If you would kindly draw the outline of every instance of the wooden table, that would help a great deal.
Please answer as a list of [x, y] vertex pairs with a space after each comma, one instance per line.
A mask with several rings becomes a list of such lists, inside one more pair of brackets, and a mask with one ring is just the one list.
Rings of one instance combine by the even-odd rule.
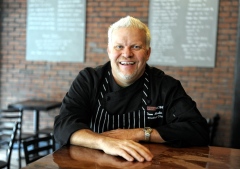
[[45, 168], [52, 169], [119, 169], [159, 169], [157, 168], [166, 169], [232, 169], [240, 169], [240, 149], [235, 149], [219, 147], [202, 147], [180, 148], [174, 148], [161, 144], [154, 144], [152, 143], [148, 144], [144, 143], [144, 145], [150, 149], [154, 156], [153, 160], [150, 162], [129, 162], [120, 157], [111, 156], [106, 154], [101, 151], [77, 146], [73, 146], [63, 147], [52, 154], [46, 156], [39, 160], [32, 163], [25, 167], [25, 169], [41, 169]]
[[13, 108], [23, 110], [21, 111], [28, 110], [32, 110], [34, 113], [34, 133], [38, 133], [39, 129], [39, 112], [42, 111], [46, 111], [51, 110], [57, 108], [59, 108], [61, 106], [61, 102], [53, 101], [44, 100], [40, 100], [30, 99], [32, 100], [27, 100], [14, 103], [8, 105], [8, 108]]

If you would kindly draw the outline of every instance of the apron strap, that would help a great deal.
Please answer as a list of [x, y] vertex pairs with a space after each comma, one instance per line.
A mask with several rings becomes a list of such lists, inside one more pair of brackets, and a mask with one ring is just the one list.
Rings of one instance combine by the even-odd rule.
[[103, 81], [100, 90], [100, 94], [98, 100], [98, 107], [96, 111], [93, 115], [91, 120], [90, 127], [94, 132], [101, 133], [105, 131], [107, 131], [120, 128], [143, 128], [147, 126], [147, 106], [149, 103], [149, 98], [148, 100], [149, 94], [149, 79], [148, 74], [146, 71], [144, 74], [143, 92], [142, 95], [142, 105], [140, 109], [135, 111], [126, 113], [119, 115], [120, 114], [113, 115], [108, 113], [101, 104], [101, 102], [104, 97], [107, 92], [108, 94], [108, 88], [110, 76], [111, 75], [110, 71], [108, 71], [106, 76]]

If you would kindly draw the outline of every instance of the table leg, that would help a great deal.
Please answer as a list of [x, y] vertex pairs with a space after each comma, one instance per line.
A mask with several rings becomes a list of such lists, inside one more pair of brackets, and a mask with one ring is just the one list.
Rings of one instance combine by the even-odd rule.
[[39, 111], [38, 110], [34, 110], [34, 132], [36, 135], [37, 137], [39, 130]]
[[[39, 129], [39, 111], [38, 110], [34, 110], [34, 132], [35, 136], [33, 137], [38, 138], [39, 134], [38, 135]], [[36, 149], [39, 147], [38, 143], [35, 143], [34, 146], [35, 150]], [[38, 153], [34, 155], [36, 155], [38, 158], [39, 154]]]

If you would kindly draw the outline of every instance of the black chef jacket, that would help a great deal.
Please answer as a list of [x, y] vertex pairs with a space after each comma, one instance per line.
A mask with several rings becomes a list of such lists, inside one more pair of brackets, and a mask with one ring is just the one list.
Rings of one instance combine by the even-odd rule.
[[[117, 85], [110, 74], [108, 86], [106, 86], [106, 94], [99, 100], [101, 93], [101, 87], [106, 77], [107, 72], [111, 72], [110, 61], [104, 65], [96, 68], [85, 68], [84, 70], [80, 71], [63, 100], [59, 115], [55, 117], [54, 128], [54, 135], [57, 141], [62, 145], [69, 144], [69, 141], [71, 134], [80, 129], [91, 129], [90, 125], [91, 120], [98, 108], [98, 102], [101, 102], [102, 107], [111, 115], [121, 115], [127, 112], [131, 112], [137, 109], [141, 109], [142, 103], [142, 98], [143, 82], [146, 76], [143, 76], [130, 86], [123, 88]], [[148, 116], [146, 122], [147, 127], [151, 127], [157, 130], [163, 139], [169, 144], [176, 147], [195, 146], [203, 146], [208, 145], [209, 139], [209, 135], [208, 126], [205, 119], [201, 115], [196, 106], [196, 103], [187, 95], [179, 81], [167, 75], [162, 71], [156, 68], [146, 65], [146, 72], [148, 75], [149, 82], [147, 87], [149, 92], [149, 96], [147, 100], [147, 112]], [[130, 123], [128, 128], [134, 128]]]

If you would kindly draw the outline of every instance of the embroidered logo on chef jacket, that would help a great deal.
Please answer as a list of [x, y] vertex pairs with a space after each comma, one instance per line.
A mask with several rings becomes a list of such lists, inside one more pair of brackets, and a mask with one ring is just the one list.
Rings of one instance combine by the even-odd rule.
[[108, 113], [106, 109], [101, 105], [101, 100], [104, 99], [105, 94], [107, 94], [107, 87], [109, 83], [110, 72], [108, 71], [107, 75], [104, 79], [102, 84], [102, 88], [100, 90], [100, 94], [98, 100], [98, 106], [97, 111], [93, 113], [92, 120], [91, 118], [90, 128], [95, 132], [101, 133], [102, 132], [120, 128], [143, 128], [150, 125], [147, 124], [148, 116], [147, 105], [149, 104], [148, 93], [148, 88], [149, 84], [148, 75], [146, 71], [144, 74], [143, 92], [142, 97], [142, 105], [140, 109], [132, 112], [130, 112], [123, 114], [115, 114], [115, 115]]

